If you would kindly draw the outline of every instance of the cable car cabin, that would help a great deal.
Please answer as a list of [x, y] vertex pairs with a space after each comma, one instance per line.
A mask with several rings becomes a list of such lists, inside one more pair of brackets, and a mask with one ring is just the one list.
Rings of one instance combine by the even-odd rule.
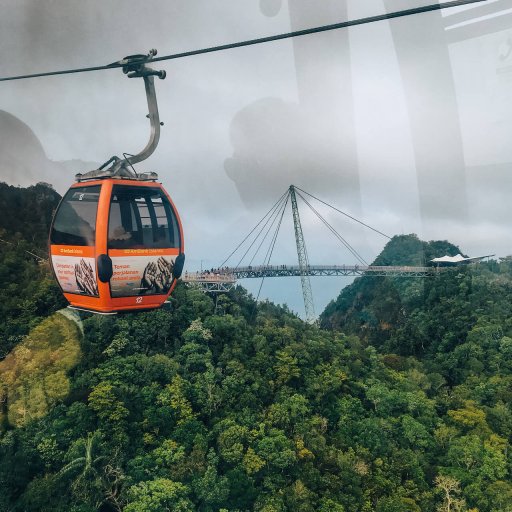
[[155, 182], [108, 178], [74, 184], [62, 199], [54, 218], [50, 234], [51, 265], [56, 278], [66, 298], [72, 307], [105, 314], [124, 311], [158, 308], [163, 304], [174, 288], [183, 268], [184, 259], [183, 233], [180, 220], [172, 201], [161, 185]]

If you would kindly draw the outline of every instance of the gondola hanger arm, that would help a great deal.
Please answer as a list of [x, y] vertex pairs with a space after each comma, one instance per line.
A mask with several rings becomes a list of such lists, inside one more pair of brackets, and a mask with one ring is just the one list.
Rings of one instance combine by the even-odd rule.
[[163, 70], [154, 70], [146, 65], [150, 62], [157, 53], [157, 50], [153, 49], [146, 55], [138, 54], [125, 57], [121, 60], [110, 65], [121, 65], [124, 73], [130, 78], [143, 78], [144, 82], [148, 107], [148, 117], [150, 121], [150, 135], [149, 140], [145, 147], [138, 153], [134, 155], [127, 155], [125, 152], [123, 159], [116, 156], [112, 157], [97, 170], [89, 172], [85, 174], [76, 174], [77, 181], [117, 176], [121, 177], [137, 179], [158, 179], [157, 173], [145, 173], [142, 175], [138, 175], [133, 168], [134, 164], [144, 161], [152, 155], [158, 144], [160, 137], [160, 126], [163, 125], [160, 121], [154, 81], [155, 76], [161, 79], [165, 79], [167, 73]]

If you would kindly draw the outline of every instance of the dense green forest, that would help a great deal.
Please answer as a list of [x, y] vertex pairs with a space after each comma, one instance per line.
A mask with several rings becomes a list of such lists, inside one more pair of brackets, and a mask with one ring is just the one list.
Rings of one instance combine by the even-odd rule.
[[[28, 189], [0, 188], [1, 215], [17, 201], [32, 208], [1, 225], [0, 264], [1, 287], [0, 364], [0, 512], [40, 511], [85, 512], [99, 511], [302, 512], [512, 512], [511, 452], [512, 418], [512, 269], [509, 263], [492, 262], [452, 269], [429, 279], [358, 277], [321, 315], [321, 327], [308, 325], [285, 309], [268, 302], [256, 303], [241, 286], [215, 301], [198, 290], [179, 285], [171, 297], [172, 309], [110, 317], [85, 315], [81, 325], [57, 311], [65, 306], [46, 264], [33, 255], [44, 256], [47, 225], [59, 196], [43, 184]], [[459, 250], [447, 242], [425, 243], [411, 235], [392, 238], [375, 264], [415, 264]]]
[[47, 261], [47, 239], [52, 216], [61, 197], [48, 185], [43, 182], [28, 188], [13, 187], [0, 182], [0, 358], [4, 358], [27, 333], [52, 311], [65, 306], [66, 302], [61, 296], [52, 276]]

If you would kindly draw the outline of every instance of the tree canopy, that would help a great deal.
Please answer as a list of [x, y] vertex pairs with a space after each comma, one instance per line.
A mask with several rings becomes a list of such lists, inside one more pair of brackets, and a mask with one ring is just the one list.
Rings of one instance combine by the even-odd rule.
[[[433, 279], [412, 280], [363, 277], [347, 287], [322, 315], [322, 327], [307, 325], [286, 309], [267, 302], [257, 303], [241, 286], [223, 296], [221, 309], [202, 291], [179, 285], [171, 297], [171, 309], [106, 317], [84, 314], [82, 332], [73, 321], [55, 312], [63, 306], [45, 267], [22, 258], [16, 275], [31, 275], [35, 295], [17, 298], [5, 311], [0, 369], [0, 511], [91, 511], [310, 512], [424, 512], [447, 511], [512, 512], [511, 451], [512, 419], [512, 383], [511, 264], [493, 262], [451, 270]], [[447, 242], [426, 244], [413, 237], [396, 237], [377, 261], [404, 264], [407, 252], [416, 247], [412, 265], [445, 251], [459, 250]], [[2, 266], [11, 252], [2, 253]]]

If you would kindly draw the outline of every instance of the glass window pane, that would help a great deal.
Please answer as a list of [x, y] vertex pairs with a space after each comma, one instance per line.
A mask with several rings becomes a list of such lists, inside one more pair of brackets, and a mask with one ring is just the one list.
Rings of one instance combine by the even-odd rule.
[[171, 205], [167, 198], [159, 188], [155, 188], [117, 185], [113, 188], [110, 211], [108, 235], [108, 247], [112, 249], [133, 248], [168, 248], [179, 247], [179, 232], [177, 220]]
[[97, 208], [101, 186], [84, 186], [70, 189], [66, 194], [59, 208], [55, 218], [50, 238], [51, 244], [86, 246], [91, 246], [95, 244], [95, 232]]

